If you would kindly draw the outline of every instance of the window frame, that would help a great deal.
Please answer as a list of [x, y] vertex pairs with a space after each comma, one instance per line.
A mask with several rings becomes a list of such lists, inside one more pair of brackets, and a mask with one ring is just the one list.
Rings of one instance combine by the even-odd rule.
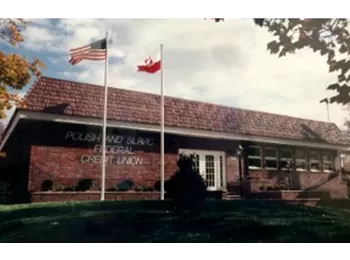
[[[199, 173], [205, 180], [205, 170], [206, 168], [205, 161], [204, 157], [207, 155], [212, 155], [214, 156], [214, 160], [215, 176], [214, 175], [215, 183], [215, 187], [208, 187], [207, 191], [208, 190], [225, 190], [227, 187], [227, 178], [226, 173], [227, 175], [226, 162], [226, 152], [224, 151], [210, 150], [192, 149], [180, 148], [178, 150], [178, 155], [183, 154], [189, 155], [192, 154], [196, 156], [198, 155], [199, 156], [199, 160], [198, 164], [199, 168]], [[222, 165], [222, 183], [224, 185], [221, 185], [221, 173], [220, 171]], [[221, 166], [220, 163], [220, 156], [222, 156], [222, 164]]]
[[[293, 170], [294, 166], [293, 163], [293, 159], [294, 161], [295, 156], [293, 152], [293, 149], [291, 148], [279, 148], [279, 159], [278, 157], [279, 163], [282, 162], [286, 162], [290, 161], [292, 164], [291, 163], [291, 168], [288, 170]], [[290, 152], [291, 156], [290, 158], [284, 157], [282, 157], [282, 151], [286, 151]], [[286, 171], [289, 169], [285, 167], [281, 167], [280, 170], [285, 171]]]
[[[295, 148], [294, 160], [295, 162], [295, 171], [301, 172], [305, 172], [308, 171], [309, 165], [308, 154], [306, 149], [299, 148]], [[306, 166], [305, 170], [304, 168], [298, 168], [297, 165], [298, 160], [301, 160], [305, 162]], [[303, 151], [304, 155], [304, 158], [298, 158], [297, 155], [297, 151]]]
[[[308, 153], [308, 163], [309, 171], [312, 172], [322, 172], [322, 160], [321, 162], [322, 158], [321, 159], [322, 155], [322, 152], [317, 150], [309, 150]], [[312, 160], [318, 162], [320, 167], [320, 169], [312, 169], [311, 164], [312, 162], [310, 158], [311, 158], [311, 154], [317, 154], [318, 156], [318, 160]]]
[[[249, 169], [261, 169], [263, 168], [262, 153], [262, 147], [257, 145], [249, 145], [248, 148], [248, 152], [250, 148], [258, 148], [260, 152], [259, 155], [260, 156], [254, 155], [249, 155], [249, 153], [247, 153], [247, 157], [248, 161], [247, 160], [248, 168]], [[249, 165], [249, 159], [259, 159], [260, 161], [260, 165], [261, 165], [260, 167], [256, 166]]]
[[[334, 172], [334, 167], [335, 169], [334, 165], [335, 161], [334, 163], [334, 157], [331, 152], [325, 151], [323, 151], [322, 153], [321, 160], [322, 158], [321, 165], [321, 170], [324, 172], [328, 172], [326, 173], [330, 172], [330, 173]], [[326, 163], [332, 164], [331, 165], [332, 170], [325, 170], [324, 165]], [[324, 155], [329, 155], [331, 160], [329, 162], [328, 160], [324, 160]]]
[[[278, 168], [279, 163], [278, 156], [278, 148], [269, 146], [265, 146], [267, 147], [263, 147], [263, 160], [264, 164], [263, 165], [266, 170], [277, 170]], [[276, 162], [276, 167], [267, 167], [266, 164], [266, 159], [269, 160], [275, 160]], [[276, 154], [276, 156], [274, 157], [265, 156], [265, 150], [274, 150]]]

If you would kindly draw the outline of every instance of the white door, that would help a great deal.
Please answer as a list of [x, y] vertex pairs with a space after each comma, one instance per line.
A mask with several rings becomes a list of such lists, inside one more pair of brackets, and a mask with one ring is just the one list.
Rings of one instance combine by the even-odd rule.
[[179, 152], [180, 153], [189, 155], [194, 153], [195, 157], [196, 165], [199, 171], [202, 176], [207, 182], [208, 190], [222, 190], [225, 186], [225, 159], [224, 161], [225, 156], [225, 152], [212, 151], [194, 150], [180, 149]]

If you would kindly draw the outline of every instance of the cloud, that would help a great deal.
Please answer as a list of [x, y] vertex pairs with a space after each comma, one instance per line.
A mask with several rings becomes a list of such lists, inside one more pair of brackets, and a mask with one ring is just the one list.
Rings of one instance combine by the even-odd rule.
[[[28, 50], [44, 50], [55, 55], [66, 55], [69, 48], [79, 47], [105, 36], [106, 29], [110, 32], [112, 42], [110, 52], [112, 58], [109, 67], [109, 86], [159, 93], [160, 87], [160, 75], [149, 75], [138, 73], [135, 68], [149, 56], [159, 56], [159, 44], [164, 43], [165, 89], [166, 95], [187, 98], [219, 104], [276, 113], [319, 120], [327, 120], [326, 106], [318, 102], [327, 95], [326, 88], [328, 84], [336, 80], [335, 76], [329, 73], [324, 57], [307, 50], [282, 58], [270, 55], [265, 46], [273, 38], [265, 29], [255, 26], [250, 19], [233, 19], [217, 24], [210, 20], [198, 19], [147, 19], [91, 19], [55, 20], [37, 20], [26, 30], [24, 47]], [[56, 76], [97, 84], [103, 84], [104, 62], [84, 62], [74, 68], [61, 61], [61, 66]], [[330, 105], [331, 118], [339, 127], [343, 127], [343, 120], [347, 113], [341, 105]], [[50, 60], [56, 64], [60, 61], [53, 58]]]

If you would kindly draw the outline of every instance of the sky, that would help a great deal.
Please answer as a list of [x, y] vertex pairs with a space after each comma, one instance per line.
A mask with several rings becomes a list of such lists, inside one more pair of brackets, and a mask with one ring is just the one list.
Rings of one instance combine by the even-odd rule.
[[[159, 58], [159, 45], [164, 44], [164, 91], [165, 95], [236, 107], [275, 113], [317, 120], [327, 121], [326, 105], [319, 102], [322, 98], [332, 96], [333, 92], [327, 92], [326, 87], [337, 80], [336, 76], [329, 73], [325, 58], [307, 49], [302, 50], [293, 55], [281, 58], [270, 54], [265, 45], [274, 38], [266, 30], [255, 25], [251, 19], [229, 19], [222, 23], [215, 23], [211, 20], [197, 19], [36, 19], [31, 19], [32, 23], [23, 33], [25, 41], [18, 47], [12, 48], [0, 42], [0, 49], [7, 53], [16, 52], [29, 58], [38, 56], [47, 66], [42, 75], [53, 77], [103, 85], [104, 73], [104, 61], [85, 61], [73, 67], [68, 62], [68, 49], [82, 46], [103, 38], [107, 30], [110, 34], [108, 81], [108, 86], [160, 94], [160, 74], [151, 75], [137, 72], [137, 65], [141, 65], [148, 56]], [[330, 103], [330, 118], [339, 128], [343, 128], [344, 119], [349, 115], [344, 106]], [[26, 92], [30, 86], [29, 84], [22, 92]], [[12, 114], [10, 110], [9, 115], [7, 122]]]

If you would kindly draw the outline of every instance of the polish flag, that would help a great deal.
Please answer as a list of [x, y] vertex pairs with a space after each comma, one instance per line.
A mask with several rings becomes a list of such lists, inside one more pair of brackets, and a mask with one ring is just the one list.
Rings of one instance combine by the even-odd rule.
[[153, 74], [157, 72], [161, 69], [161, 61], [159, 60], [155, 62], [154, 63], [153, 59], [150, 57], [145, 60], [143, 65], [138, 65], [138, 72], [142, 72], [151, 73]]

